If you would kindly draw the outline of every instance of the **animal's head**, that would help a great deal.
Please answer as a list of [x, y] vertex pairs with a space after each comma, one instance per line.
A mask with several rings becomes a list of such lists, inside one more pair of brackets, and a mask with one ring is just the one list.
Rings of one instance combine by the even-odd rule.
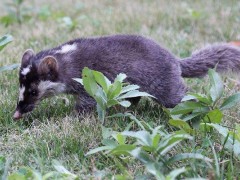
[[65, 87], [62, 83], [57, 82], [58, 76], [58, 65], [57, 61], [54, 57], [50, 56], [41, 57], [40, 59], [34, 54], [33, 50], [27, 50], [23, 55], [20, 69], [19, 74], [19, 96], [17, 104], [16, 110], [13, 117], [15, 119], [20, 119], [24, 113], [32, 111], [37, 103], [41, 100], [57, 93], [63, 92]]

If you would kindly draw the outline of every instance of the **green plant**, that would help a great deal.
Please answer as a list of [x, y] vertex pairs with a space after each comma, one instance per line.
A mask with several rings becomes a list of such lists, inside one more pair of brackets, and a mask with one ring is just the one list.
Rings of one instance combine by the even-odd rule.
[[[222, 98], [224, 90], [223, 82], [222, 81], [220, 77], [214, 70], [210, 69], [208, 73], [210, 80], [210, 86], [206, 94], [194, 93], [190, 93], [181, 100], [183, 101], [171, 110], [171, 115], [173, 119], [179, 119], [184, 121], [188, 121], [192, 120], [194, 123], [193, 125], [199, 126], [200, 122], [202, 122], [221, 123], [221, 122], [223, 115], [222, 111], [232, 108], [240, 102], [240, 93], [238, 93], [234, 94], [229, 97], [225, 98], [221, 104], [223, 98]], [[174, 126], [173, 121], [170, 121]]]
[[76, 175], [68, 171], [65, 167], [61, 165], [58, 161], [54, 160], [53, 161], [52, 163], [55, 170], [56, 171], [51, 171], [45, 174], [42, 174], [36, 170], [30, 167], [20, 167], [19, 170], [16, 171], [7, 175], [7, 171], [8, 165], [5, 157], [1, 156], [0, 157], [0, 175], [1, 179], [16, 180], [24, 180], [31, 179], [38, 180], [57, 179], [78, 179], [80, 178]]
[[13, 41], [13, 37], [12, 36], [7, 34], [7, 35], [2, 36], [0, 39], [0, 51], [8, 44]]
[[138, 120], [132, 115], [126, 112], [125, 116], [127, 116], [137, 123], [141, 130], [137, 131], [129, 131], [132, 123], [122, 132], [117, 132], [112, 130], [108, 128], [102, 127], [103, 138], [102, 143], [105, 146], [98, 147], [94, 149], [89, 151], [86, 155], [88, 156], [95, 153], [100, 152], [104, 152], [105, 155], [117, 157], [122, 160], [122, 163], [126, 163], [132, 158], [140, 161], [145, 167], [148, 173], [152, 174], [158, 179], [173, 179], [188, 170], [184, 167], [176, 167], [172, 169], [171, 166], [178, 164], [177, 162], [192, 159], [196, 159], [205, 161], [210, 168], [212, 160], [198, 153], [179, 153], [175, 155], [170, 156], [166, 155], [171, 152], [180, 143], [184, 140], [193, 140], [193, 137], [183, 131], [179, 131], [168, 133], [164, 130], [162, 126], [158, 126], [153, 128], [148, 124], [146, 122], [142, 122]]
[[[240, 132], [239, 131], [239, 127], [233, 131], [231, 131], [227, 128], [220, 125], [222, 121], [223, 115], [223, 111], [231, 108], [237, 105], [240, 101], [240, 93], [234, 94], [226, 98], [222, 98], [224, 90], [223, 83], [219, 75], [213, 70], [209, 70], [210, 86], [208, 90], [209, 93], [204, 94], [194, 93], [196, 94], [191, 93], [183, 98], [182, 103], [178, 104], [176, 107], [171, 110], [172, 119], [168, 122], [172, 125], [192, 134], [194, 133], [194, 131], [187, 121], [190, 121], [195, 128], [200, 128], [201, 131], [205, 133], [209, 132], [212, 133], [211, 129], [215, 129], [222, 135], [224, 139], [222, 144], [224, 148], [231, 152], [238, 158], [240, 157], [240, 142], [238, 137]], [[195, 100], [193, 101], [187, 101], [189, 100]]]
[[16, 22], [20, 24], [24, 21], [30, 18], [31, 17], [28, 12], [28, 9], [24, 7], [22, 7], [22, 5], [24, 2], [24, 0], [12, 0], [12, 2], [7, 3], [5, 9], [6, 9], [8, 13], [9, 14], [0, 18], [0, 22], [4, 24], [5, 26], [9, 26], [11, 24], [17, 23]]
[[124, 107], [128, 107], [131, 105], [130, 101], [126, 100], [127, 99], [136, 97], [145, 96], [154, 97], [149, 94], [145, 92], [141, 92], [138, 90], [140, 86], [136, 85], [130, 85], [126, 83], [122, 82], [128, 77], [124, 74], [120, 73], [115, 79], [113, 83], [105, 76], [100, 72], [92, 70], [86, 67], [85, 67], [82, 72], [82, 79], [76, 78], [74, 80], [82, 84], [89, 95], [95, 99], [97, 103], [97, 107], [98, 117], [102, 122], [103, 123], [106, 116], [107, 110], [112, 107], [118, 105], [120, 105]]
[[[13, 41], [13, 37], [10, 35], [4, 35], [4, 36], [0, 38], [0, 51], [8, 44]], [[0, 67], [0, 72], [7, 70], [12, 70], [17, 68], [18, 66], [19, 68], [19, 64], [11, 64], [13, 65], [8, 65]]]

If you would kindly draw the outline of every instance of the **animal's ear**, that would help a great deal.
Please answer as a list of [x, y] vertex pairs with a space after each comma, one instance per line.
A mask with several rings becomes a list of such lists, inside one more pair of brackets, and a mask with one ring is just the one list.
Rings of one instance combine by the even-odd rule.
[[42, 79], [46, 80], [50, 80], [53, 81], [57, 79], [58, 75], [58, 63], [56, 59], [52, 56], [46, 56], [40, 63], [38, 68], [38, 72]]
[[31, 64], [31, 59], [35, 54], [33, 50], [31, 49], [29, 49], [25, 51], [22, 57], [22, 59], [21, 66], [24, 67], [29, 66], [27, 65]]

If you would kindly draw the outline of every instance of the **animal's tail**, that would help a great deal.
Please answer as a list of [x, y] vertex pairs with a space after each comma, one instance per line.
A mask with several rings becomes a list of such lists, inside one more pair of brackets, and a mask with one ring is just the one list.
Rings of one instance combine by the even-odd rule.
[[215, 45], [202, 49], [197, 52], [193, 53], [191, 57], [185, 58], [180, 61], [180, 65], [182, 70], [182, 76], [191, 78], [195, 77], [199, 77], [203, 76], [207, 74], [209, 68], [216, 68], [218, 72], [223, 72], [232, 71], [240, 74], [240, 48], [227, 44], [222, 44], [218, 45]]

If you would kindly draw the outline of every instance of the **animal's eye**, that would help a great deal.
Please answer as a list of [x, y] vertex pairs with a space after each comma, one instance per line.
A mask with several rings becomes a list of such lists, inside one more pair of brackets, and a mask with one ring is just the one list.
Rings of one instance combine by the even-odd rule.
[[33, 90], [29, 93], [33, 96], [35, 96], [37, 93], [37, 91], [35, 90]]

